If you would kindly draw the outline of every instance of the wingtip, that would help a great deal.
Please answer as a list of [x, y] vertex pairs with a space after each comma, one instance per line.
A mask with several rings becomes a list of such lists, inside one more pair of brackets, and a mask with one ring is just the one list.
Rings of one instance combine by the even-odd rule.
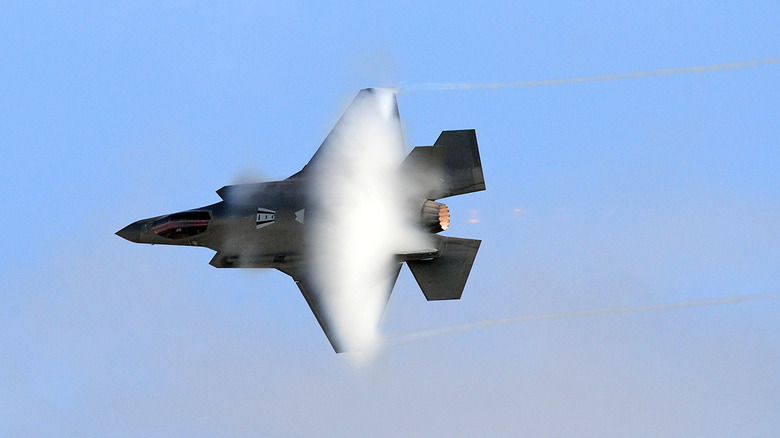
[[390, 92], [393, 94], [399, 94], [400, 90], [399, 87], [391, 86], [382, 86], [378, 87], [370, 87], [360, 90], [360, 93], [364, 93], [363, 92], [372, 94], [378, 92]]

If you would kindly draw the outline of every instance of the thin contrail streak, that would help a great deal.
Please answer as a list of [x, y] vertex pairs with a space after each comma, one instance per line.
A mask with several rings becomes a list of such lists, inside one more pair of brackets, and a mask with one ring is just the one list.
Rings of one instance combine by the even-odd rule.
[[597, 309], [563, 313], [545, 314], [487, 320], [455, 326], [446, 327], [409, 334], [404, 334], [389, 338], [387, 343], [391, 345], [401, 345], [420, 340], [483, 327], [560, 319], [566, 319], [605, 315], [639, 313], [724, 305], [741, 303], [751, 301], [775, 299], [780, 298], [777, 293], [767, 293], [763, 294], [756, 294], [735, 296], [712, 299], [694, 300], [689, 300], [663, 304], [640, 306]]
[[727, 70], [751, 68], [764, 65], [780, 63], [780, 57], [771, 57], [762, 59], [698, 66], [660, 69], [620, 74], [610, 74], [582, 77], [546, 80], [486, 83], [430, 83], [404, 86], [400, 86], [400, 92], [423, 91], [470, 90], [477, 89], [494, 89], [524, 87], [531, 87], [572, 84], [640, 78], [656, 76], [666, 76], [683, 74], [702, 73]]

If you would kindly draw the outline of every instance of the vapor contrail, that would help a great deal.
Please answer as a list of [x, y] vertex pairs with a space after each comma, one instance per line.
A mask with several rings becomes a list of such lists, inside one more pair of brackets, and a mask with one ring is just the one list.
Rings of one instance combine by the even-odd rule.
[[485, 83], [429, 83], [416, 85], [400, 86], [401, 92], [420, 91], [469, 90], [476, 89], [491, 89], [546, 86], [555, 85], [572, 84], [640, 78], [655, 76], [666, 76], [684, 74], [713, 72], [727, 70], [751, 68], [764, 65], [780, 63], [780, 57], [771, 57], [762, 59], [698, 66], [660, 69], [620, 74], [610, 74], [572, 78], [545, 80]]
[[401, 345], [420, 340], [483, 327], [529, 322], [586, 317], [604, 315], [638, 313], [724, 305], [741, 303], [751, 301], [775, 299], [780, 298], [777, 293], [766, 293], [764, 294], [756, 294], [735, 296], [712, 299], [694, 300], [689, 300], [663, 304], [641, 306], [595, 309], [573, 312], [536, 315], [487, 320], [455, 326], [446, 327], [397, 336], [388, 340], [389, 345]]

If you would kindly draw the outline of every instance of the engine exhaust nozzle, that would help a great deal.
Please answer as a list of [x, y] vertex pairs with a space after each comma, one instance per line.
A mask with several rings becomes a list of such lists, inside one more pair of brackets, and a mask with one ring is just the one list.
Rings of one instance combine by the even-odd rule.
[[444, 204], [430, 200], [426, 200], [423, 204], [421, 210], [421, 219], [423, 228], [432, 233], [438, 233], [448, 229], [450, 222], [450, 215], [448, 207]]

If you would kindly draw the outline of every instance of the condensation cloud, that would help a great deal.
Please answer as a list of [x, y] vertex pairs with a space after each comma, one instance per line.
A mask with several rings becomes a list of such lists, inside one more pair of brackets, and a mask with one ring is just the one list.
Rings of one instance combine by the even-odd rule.
[[395, 91], [390, 89], [375, 89], [360, 94], [344, 115], [319, 152], [313, 164], [313, 196], [317, 206], [311, 221], [311, 272], [313, 280], [323, 295], [326, 314], [335, 330], [339, 342], [347, 351], [374, 351], [378, 344], [377, 329], [398, 270], [395, 254], [422, 242], [420, 234], [404, 216], [405, 199], [398, 173], [399, 166], [405, 154], [405, 145], [395, 102]]

